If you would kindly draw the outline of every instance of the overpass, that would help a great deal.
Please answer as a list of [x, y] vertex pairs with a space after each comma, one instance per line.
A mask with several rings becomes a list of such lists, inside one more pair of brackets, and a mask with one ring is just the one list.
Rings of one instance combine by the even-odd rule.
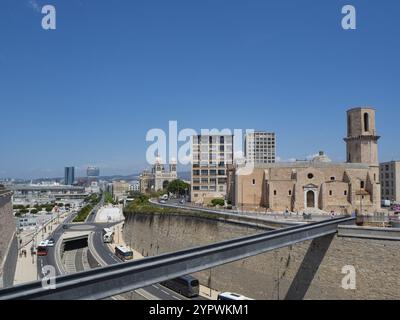
[[119, 264], [75, 274], [56, 277], [56, 289], [48, 290], [43, 287], [41, 282], [34, 282], [17, 286], [0, 291], [0, 299], [37, 299], [52, 300], [101, 299], [142, 288], [154, 284], [170, 279], [204, 270], [250, 257], [301, 242], [337, 233], [338, 225], [344, 225], [353, 224], [356, 219], [347, 217], [318, 222], [306, 225], [301, 225], [212, 244], [147, 258], [141, 260]]

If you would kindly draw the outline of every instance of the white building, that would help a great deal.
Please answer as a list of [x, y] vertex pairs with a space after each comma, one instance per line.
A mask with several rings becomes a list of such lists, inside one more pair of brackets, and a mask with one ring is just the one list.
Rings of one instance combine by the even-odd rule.
[[276, 159], [276, 140], [275, 133], [265, 132], [261, 131], [257, 131], [252, 133], [247, 133], [245, 136], [245, 155], [247, 163], [259, 164], [270, 163], [275, 163]]
[[192, 165], [191, 192], [191, 201], [199, 204], [208, 203], [216, 198], [225, 198], [227, 190], [227, 167], [233, 164], [234, 155], [233, 144], [233, 135], [199, 135], [192, 138], [192, 150], [193, 154]]

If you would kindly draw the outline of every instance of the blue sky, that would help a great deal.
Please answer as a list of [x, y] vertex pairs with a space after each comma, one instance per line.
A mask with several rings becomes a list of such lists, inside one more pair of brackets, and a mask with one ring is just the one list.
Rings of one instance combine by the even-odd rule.
[[[88, 164], [99, 165], [103, 174], [130, 174], [146, 167], [145, 152], [148, 145], [145, 140], [147, 130], [154, 128], [168, 129], [168, 120], [177, 120], [180, 129], [187, 128], [244, 128], [275, 131], [278, 139], [277, 152], [281, 159], [304, 158], [323, 149], [334, 160], [345, 161], [345, 112], [349, 107], [368, 105], [377, 108], [377, 124], [380, 136], [380, 160], [400, 159], [398, 120], [400, 116], [400, 19], [400, 2], [395, 0], [341, 1], [292, 0], [288, 1], [245, 0], [160, 0], [144, 1], [62, 0], [2, 0], [0, 15], [0, 177], [19, 177], [26, 178], [63, 176], [63, 166], [75, 165], [80, 175]], [[52, 3], [57, 8], [57, 31], [44, 31], [41, 27], [41, 6]], [[347, 3], [357, 8], [357, 30], [346, 31], [341, 28], [341, 8]]]

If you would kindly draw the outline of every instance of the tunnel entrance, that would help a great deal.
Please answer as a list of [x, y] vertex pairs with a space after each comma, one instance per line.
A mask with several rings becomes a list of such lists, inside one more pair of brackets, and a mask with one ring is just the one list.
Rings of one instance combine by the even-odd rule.
[[64, 240], [64, 251], [69, 251], [76, 250], [84, 248], [88, 246], [88, 238], [86, 237], [84, 238], [69, 240]]

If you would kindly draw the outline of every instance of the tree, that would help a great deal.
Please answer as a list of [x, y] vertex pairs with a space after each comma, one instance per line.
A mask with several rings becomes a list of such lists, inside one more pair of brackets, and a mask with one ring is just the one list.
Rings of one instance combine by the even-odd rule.
[[180, 195], [185, 195], [187, 191], [185, 191], [190, 189], [190, 185], [187, 183], [179, 179], [175, 180], [174, 180], [169, 183], [167, 189], [168, 192]]
[[215, 206], [224, 206], [225, 204], [225, 200], [223, 199], [219, 199], [220, 198], [216, 199], [213, 199], [211, 202], [212, 205]]

